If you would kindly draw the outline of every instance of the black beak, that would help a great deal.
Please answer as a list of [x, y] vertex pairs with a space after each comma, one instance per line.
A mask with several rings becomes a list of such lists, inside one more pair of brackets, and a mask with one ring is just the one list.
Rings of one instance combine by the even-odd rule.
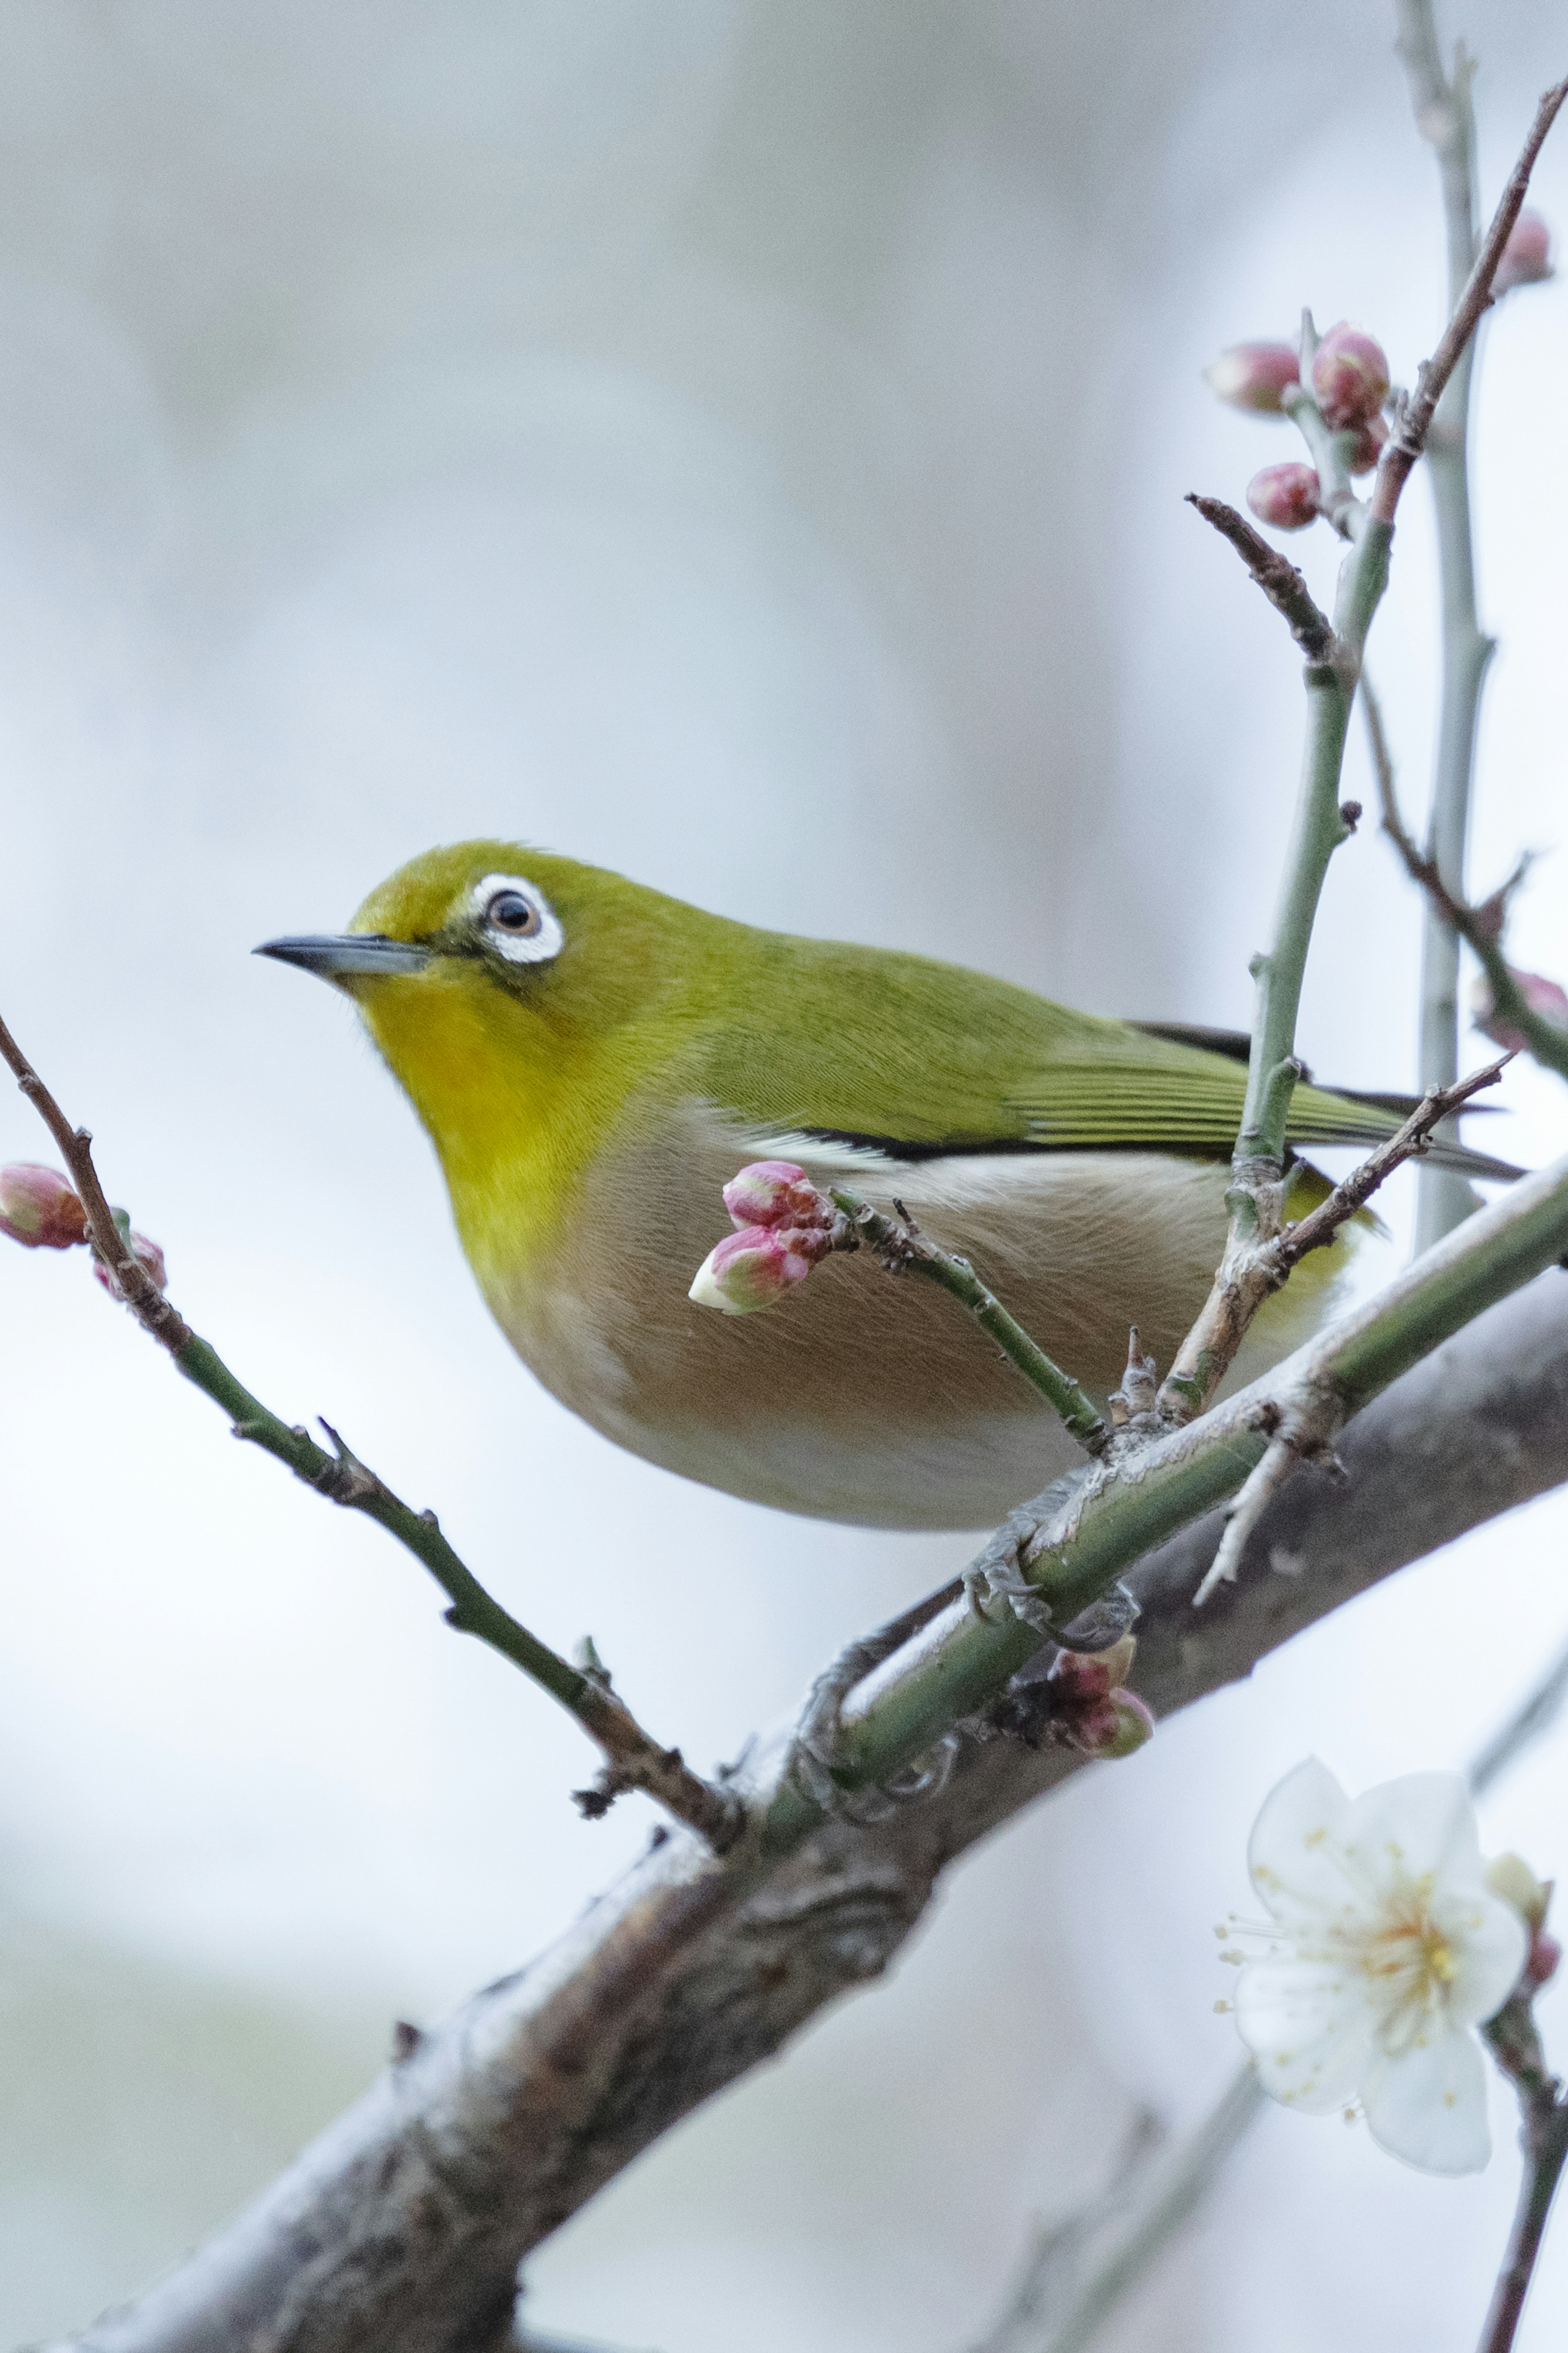
[[332, 982], [353, 975], [406, 976], [422, 972], [429, 962], [430, 951], [424, 946], [373, 934], [287, 936], [261, 944], [253, 953], [296, 965]]

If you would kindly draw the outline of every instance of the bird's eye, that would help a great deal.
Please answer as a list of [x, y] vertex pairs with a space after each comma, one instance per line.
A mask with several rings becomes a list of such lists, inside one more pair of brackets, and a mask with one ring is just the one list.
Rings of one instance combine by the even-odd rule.
[[510, 963], [547, 962], [557, 955], [565, 943], [563, 927], [541, 891], [521, 877], [489, 874], [474, 886], [470, 899], [471, 913], [488, 944]]
[[542, 926], [539, 909], [520, 892], [512, 890], [502, 890], [492, 897], [485, 912], [485, 921], [489, 927], [516, 937], [527, 937], [537, 934]]

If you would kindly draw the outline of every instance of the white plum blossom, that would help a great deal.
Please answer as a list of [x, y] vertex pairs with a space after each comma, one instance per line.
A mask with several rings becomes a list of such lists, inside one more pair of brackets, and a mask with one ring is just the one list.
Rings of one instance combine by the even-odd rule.
[[1459, 1775], [1432, 1772], [1400, 1778], [1352, 1800], [1319, 1760], [1308, 1758], [1266, 1800], [1251, 1835], [1248, 1857], [1251, 1882], [1272, 1918], [1258, 1956], [1243, 1959], [1234, 2008], [1264, 2088], [1278, 2101], [1308, 2113], [1329, 2113], [1359, 2097], [1373, 2138], [1405, 2163], [1436, 2174], [1457, 2175], [1481, 2169], [1489, 2157], [1485, 2069], [1474, 2026], [1496, 2014], [1520, 1978], [1530, 1944], [1520, 1912], [1488, 1890], [1470, 1797]]

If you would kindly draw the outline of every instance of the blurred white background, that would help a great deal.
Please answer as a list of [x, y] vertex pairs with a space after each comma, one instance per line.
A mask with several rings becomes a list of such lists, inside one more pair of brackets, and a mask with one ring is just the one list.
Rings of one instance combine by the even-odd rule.
[[[1378, 329], [1407, 381], [1443, 311], [1435, 171], [1410, 124], [1384, 0], [1110, 0], [480, 1], [241, 9], [230, 0], [5, 0], [0, 6], [0, 1008], [99, 1145], [109, 1188], [166, 1248], [177, 1303], [279, 1411], [330, 1415], [546, 1637], [565, 1647], [589, 1628], [647, 1721], [706, 1763], [784, 1712], [838, 1642], [957, 1566], [966, 1546], [798, 1525], [684, 1485], [615, 1452], [538, 1392], [490, 1325], [461, 1263], [429, 1151], [341, 1001], [247, 952], [276, 932], [339, 927], [371, 882], [431, 841], [493, 830], [599, 860], [742, 918], [950, 955], [1101, 1010], [1242, 1024], [1294, 783], [1299, 687], [1284, 632], [1180, 494], [1240, 489], [1291, 437], [1215, 407], [1197, 372], [1225, 343], [1348, 314]], [[414, 1566], [229, 1440], [72, 1259], [0, 1257], [5, 1601], [0, 1705], [0, 2340], [79, 2326], [218, 2221], [379, 2065], [394, 2015], [429, 2019], [546, 1941], [647, 1834], [635, 1804], [588, 1829], [565, 1796], [590, 1762], [575, 1730], [494, 1659], [448, 1636]], [[1244, 1835], [1272, 1780], [1313, 1749], [1352, 1787], [1466, 1757], [1568, 1629], [1563, 1503], [1551, 1500], [1398, 1580], [969, 1861], [898, 1973], [675, 2134], [563, 2233], [531, 2270], [539, 2321], [663, 2353], [951, 2353], [991, 2316], [1031, 2222], [1074, 2199], [1142, 2097], [1194, 2118], [1235, 2063], [1209, 1924], [1244, 1896]], [[1510, 2118], [1488, 2174], [1456, 2185], [1405, 2173], [1355, 2131], [1274, 2115], [1106, 2344], [1167, 2353], [1470, 2345], [1516, 2184]], [[1475, 878], [1562, 840], [1565, 300], [1552, 287], [1512, 297], [1485, 332], [1478, 455], [1483, 617], [1501, 637], [1482, 733]], [[1303, 1048], [1325, 1077], [1386, 1087], [1412, 1078], [1416, 909], [1371, 828], [1336, 860], [1311, 975]], [[1424, 486], [1415, 485], [1372, 654], [1415, 805], [1431, 754], [1436, 596]], [[1528, 0], [1469, 10], [1489, 198], [1568, 33]], [[1487, 1836], [1563, 1876], [1563, 1746], [1542, 1746], [1486, 1808]], [[1562, 1092], [1519, 1071], [1489, 1141], [1529, 1160], [1563, 1148]], [[1521, 962], [1564, 972], [1563, 857], [1537, 870], [1514, 935]], [[1542, 2353], [1568, 2326], [1568, 2220], [1561, 2220], [1521, 2341]], [[1568, 223], [1568, 133], [1541, 167], [1540, 205]], [[44, 1155], [18, 1102], [0, 1107], [0, 1156]], [[1325, 591], [1334, 550], [1318, 533], [1292, 547]], [[1544, 2010], [1568, 2060], [1568, 2001]]]

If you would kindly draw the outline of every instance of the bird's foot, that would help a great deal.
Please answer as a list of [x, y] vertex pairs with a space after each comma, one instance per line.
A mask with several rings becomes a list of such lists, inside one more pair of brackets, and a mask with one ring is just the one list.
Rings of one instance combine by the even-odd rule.
[[784, 1768], [828, 1818], [865, 1825], [885, 1820], [903, 1805], [936, 1792], [946, 1783], [957, 1752], [957, 1734], [949, 1734], [885, 1783], [856, 1789], [844, 1787], [834, 1772], [840, 1752], [842, 1710], [848, 1693], [957, 1598], [961, 1589], [956, 1580], [872, 1633], [848, 1645], [813, 1684], [791, 1744]]

